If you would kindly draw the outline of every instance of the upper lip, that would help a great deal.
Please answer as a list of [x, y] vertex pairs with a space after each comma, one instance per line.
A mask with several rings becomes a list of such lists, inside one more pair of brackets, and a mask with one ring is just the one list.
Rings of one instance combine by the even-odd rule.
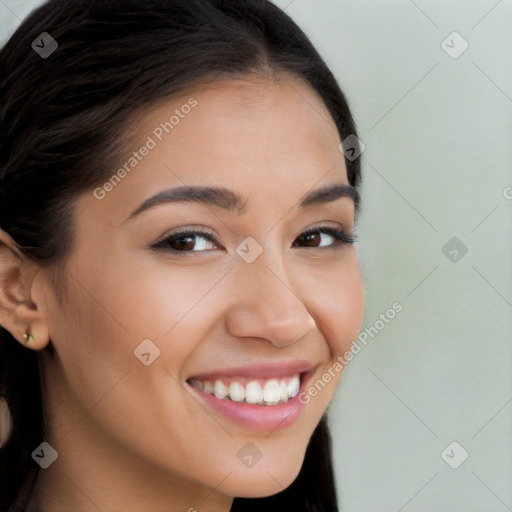
[[224, 376], [229, 377], [234, 377], [238, 376], [243, 377], [266, 378], [282, 377], [311, 372], [316, 366], [305, 360], [294, 360], [292, 361], [272, 362], [256, 363], [249, 366], [245, 366], [226, 368], [193, 375], [191, 378], [203, 380], [211, 379]]

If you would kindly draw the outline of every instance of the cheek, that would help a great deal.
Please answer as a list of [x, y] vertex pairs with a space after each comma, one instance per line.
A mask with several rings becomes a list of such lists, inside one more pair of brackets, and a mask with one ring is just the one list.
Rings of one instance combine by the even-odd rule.
[[343, 268], [330, 272], [328, 277], [324, 277], [321, 283], [316, 283], [316, 292], [308, 295], [314, 302], [310, 309], [317, 312], [320, 320], [318, 327], [323, 333], [330, 347], [333, 356], [341, 354], [350, 348], [360, 331], [363, 320], [365, 303], [363, 285], [359, 267], [355, 257], [349, 261], [344, 263]]
[[102, 282], [102, 276], [98, 276], [94, 285], [96, 289], [104, 289], [102, 297], [117, 320], [130, 331], [132, 340], [151, 338], [160, 339], [172, 336], [174, 331], [185, 324], [190, 323], [190, 318], [195, 315], [197, 310], [202, 308], [204, 303], [217, 293], [216, 285], [227, 271], [219, 265], [211, 266], [207, 269], [198, 266], [167, 262], [164, 255], [154, 255], [146, 253], [135, 252], [124, 256], [121, 261], [117, 260], [106, 264], [113, 270], [106, 288]]
[[56, 348], [60, 362], [59, 369], [65, 374], [65, 379], [84, 408], [88, 409], [105, 395], [112, 386], [131, 368], [133, 356], [132, 340], [127, 324], [123, 325], [116, 317], [116, 311], [101, 292], [101, 288], [87, 289], [82, 285], [72, 281], [68, 291], [68, 299], [63, 310], [58, 312], [58, 320], [50, 334], [52, 341]]

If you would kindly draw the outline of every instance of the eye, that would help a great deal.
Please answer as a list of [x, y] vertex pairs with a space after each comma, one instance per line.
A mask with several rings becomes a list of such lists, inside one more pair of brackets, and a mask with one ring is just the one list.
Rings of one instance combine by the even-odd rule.
[[[342, 230], [328, 226], [320, 226], [322, 227], [313, 228], [302, 233], [296, 240], [300, 240], [306, 243], [306, 247], [310, 247], [324, 249], [335, 249], [346, 244], [353, 244], [356, 240], [355, 234], [349, 234]], [[328, 235], [327, 238], [334, 239], [334, 243], [328, 244], [322, 243], [321, 235]], [[321, 245], [314, 245], [318, 240]], [[294, 241], [294, 247], [296, 244]]]
[[[168, 235], [151, 245], [152, 248], [162, 250], [166, 250], [175, 253], [182, 253], [179, 255], [189, 255], [190, 252], [203, 252], [208, 249], [207, 247], [208, 243], [212, 243], [215, 245], [219, 245], [212, 233], [204, 231], [198, 231], [190, 230], [175, 233]], [[191, 251], [194, 246], [198, 246], [199, 250]], [[195, 241], [196, 238], [202, 240], [198, 245]]]
[[[196, 252], [205, 252], [216, 248], [222, 247], [211, 232], [205, 231], [188, 230], [169, 234], [153, 243], [150, 247], [156, 250], [163, 250], [181, 256], [191, 256]], [[356, 240], [355, 235], [347, 233], [345, 231], [329, 226], [323, 226], [307, 230], [297, 237], [292, 246], [319, 249], [335, 249], [348, 244], [353, 244]], [[208, 248], [208, 244], [213, 244], [214, 248]], [[329, 238], [335, 241], [329, 244]], [[196, 240], [200, 241], [198, 244]]]

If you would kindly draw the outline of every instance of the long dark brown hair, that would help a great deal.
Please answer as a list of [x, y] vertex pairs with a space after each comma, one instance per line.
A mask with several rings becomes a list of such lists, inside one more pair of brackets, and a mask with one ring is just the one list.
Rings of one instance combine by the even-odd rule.
[[[42, 266], [54, 269], [61, 267], [72, 248], [74, 199], [108, 179], [129, 138], [126, 134], [135, 132], [137, 120], [148, 107], [204, 81], [288, 72], [302, 78], [320, 95], [337, 127], [341, 140], [357, 132], [345, 98], [335, 78], [308, 38], [286, 13], [267, 0], [50, 0], [36, 10], [25, 20], [0, 51], [0, 227], [11, 236], [26, 257]], [[31, 453], [44, 439], [45, 427], [42, 414], [40, 379], [37, 352], [23, 347], [4, 328], [0, 326], [0, 395], [5, 396], [12, 418], [12, 432], [0, 451], [0, 511], [21, 512], [26, 510], [36, 481], [39, 467], [31, 458]], [[300, 473], [295, 481], [279, 494], [262, 498], [235, 498], [231, 511], [275, 511], [338, 512], [328, 421], [324, 415], [311, 437]], [[52, 54], [43, 58], [31, 45], [45, 31], [59, 44]], [[345, 159], [349, 183], [357, 187], [360, 180], [359, 159]]]

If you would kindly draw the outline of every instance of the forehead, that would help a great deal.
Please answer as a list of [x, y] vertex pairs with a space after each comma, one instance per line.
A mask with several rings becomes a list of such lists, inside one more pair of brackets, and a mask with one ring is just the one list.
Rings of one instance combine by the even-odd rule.
[[240, 80], [233, 79], [199, 85], [174, 98], [164, 101], [141, 113], [136, 123], [136, 134], [129, 151], [122, 156], [119, 165], [125, 169], [122, 180], [115, 180], [114, 190], [109, 192], [101, 206], [114, 205], [119, 201], [134, 208], [143, 200], [165, 188], [189, 185], [200, 185], [228, 187], [247, 197], [264, 194], [282, 203], [284, 197], [297, 198], [315, 186], [335, 181], [348, 183], [343, 155], [338, 149], [340, 142], [338, 131], [324, 103], [314, 90], [302, 80], [289, 74], [274, 79], [255, 77]]
[[[272, 79], [267, 77], [247, 77], [243, 79], [231, 79], [201, 84], [170, 100], [161, 102], [150, 111], [142, 113], [137, 125], [140, 136], [138, 142], [143, 142], [147, 133], [153, 134], [157, 144], [177, 151], [181, 148], [192, 147], [196, 150], [215, 152], [217, 157], [234, 156], [239, 152], [246, 155], [249, 150], [254, 158], [271, 148], [276, 149], [275, 156], [283, 155], [290, 159], [296, 154], [311, 152], [320, 147], [337, 148], [340, 141], [337, 128], [323, 101], [307, 82], [293, 75], [284, 74]], [[308, 141], [307, 147], [303, 146], [304, 141]], [[295, 152], [286, 152], [293, 147]]]

